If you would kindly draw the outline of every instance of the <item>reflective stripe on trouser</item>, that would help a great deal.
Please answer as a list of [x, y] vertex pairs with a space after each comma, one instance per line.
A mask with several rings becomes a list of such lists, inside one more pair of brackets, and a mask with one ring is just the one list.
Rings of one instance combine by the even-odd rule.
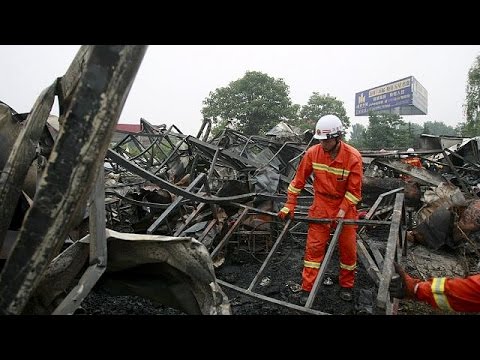
[[[304, 266], [302, 274], [302, 290], [311, 291], [322, 261], [325, 255], [327, 242], [330, 238], [330, 229], [329, 225], [323, 224], [315, 224], [311, 223], [309, 227], [304, 261]], [[339, 250], [341, 267], [339, 273], [339, 283], [341, 287], [352, 288], [354, 285], [354, 280], [356, 260], [356, 230], [354, 225], [344, 225], [339, 238]]]

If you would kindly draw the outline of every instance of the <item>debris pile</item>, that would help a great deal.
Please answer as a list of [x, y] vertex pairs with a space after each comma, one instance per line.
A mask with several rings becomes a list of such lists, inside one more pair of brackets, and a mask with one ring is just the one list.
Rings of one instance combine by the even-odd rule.
[[[42, 93], [30, 114], [18, 114], [6, 104], [0, 104], [1, 166], [0, 197], [3, 201], [0, 232], [1, 265], [0, 284], [3, 290], [0, 311], [6, 314], [89, 314], [108, 313], [107, 306], [96, 310], [96, 305], [108, 296], [131, 301], [127, 311], [116, 309], [111, 313], [258, 314], [402, 314], [398, 300], [391, 298], [388, 290], [394, 261], [406, 262], [407, 269], [425, 278], [436, 274], [462, 276], [478, 272], [480, 215], [477, 198], [480, 186], [477, 139], [460, 139], [446, 147], [441, 139], [429, 136], [422, 138], [423, 147], [414, 152], [422, 166], [404, 161], [406, 153], [395, 151], [364, 151], [363, 200], [358, 206], [363, 217], [357, 220], [341, 220], [331, 239], [311, 295], [306, 301], [298, 295], [308, 223], [334, 220], [308, 218], [308, 209], [314, 198], [311, 178], [300, 194], [294, 220], [280, 221], [276, 215], [285, 201], [287, 190], [303, 155], [313, 141], [312, 137], [300, 134], [283, 122], [265, 136], [247, 136], [229, 128], [212, 136], [211, 121], [205, 118], [196, 137], [183, 134], [177, 126], [154, 125], [142, 118], [138, 131], [114, 130], [122, 103], [112, 101], [107, 117], [99, 103], [91, 103], [91, 99], [126, 94], [145, 50], [141, 47], [107, 47], [112, 54], [107, 64], [100, 56], [105, 47], [82, 47], [68, 72]], [[354, 303], [346, 304], [339, 299], [337, 242], [342, 225], [358, 224], [358, 262]], [[107, 83], [92, 94], [90, 72], [105, 68]], [[59, 97], [61, 109], [59, 118], [49, 115], [55, 94]]]

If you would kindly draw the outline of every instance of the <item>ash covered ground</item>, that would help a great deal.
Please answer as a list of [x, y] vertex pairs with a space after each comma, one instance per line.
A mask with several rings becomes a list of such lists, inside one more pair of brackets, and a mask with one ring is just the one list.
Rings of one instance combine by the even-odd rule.
[[[289, 234], [282, 242], [268, 264], [253, 291], [272, 298], [302, 306], [299, 292], [295, 292], [295, 284], [300, 284], [306, 237], [301, 231], [306, 231], [306, 225], [301, 224], [304, 228], [299, 230], [294, 234]], [[356, 279], [354, 291], [354, 302], [345, 302], [339, 298], [338, 274], [339, 270], [338, 247], [334, 251], [332, 258], [327, 269], [327, 273], [314, 301], [312, 309], [334, 315], [343, 315], [368, 314], [373, 313], [373, 304], [378, 290], [359, 259], [357, 262]], [[224, 255], [225, 262], [215, 270], [217, 278], [236, 286], [246, 289], [255, 277], [273, 244], [271, 239], [275, 240], [278, 234], [274, 230], [269, 240], [258, 237], [253, 241], [251, 237], [232, 237]], [[111, 296], [100, 288], [95, 288], [82, 303], [82, 308], [76, 313], [91, 315], [177, 315], [183, 312], [158, 304], [154, 304], [147, 299], [133, 296]], [[230, 300], [233, 315], [301, 315], [306, 313], [294, 309], [257, 299], [240, 293], [227, 287], [223, 286], [223, 290]], [[385, 248], [388, 232], [377, 230], [374, 234], [381, 250]]]
[[[301, 284], [301, 277], [306, 237], [289, 234], [279, 247], [253, 290], [255, 292], [276, 299], [302, 306], [304, 305], [300, 297], [300, 292], [293, 291], [295, 288], [294, 284]], [[316, 296], [312, 309], [334, 315], [351, 315], [370, 310], [364, 306], [366, 297], [375, 296], [377, 290], [374, 283], [370, 278], [360, 261], [357, 262], [356, 280], [354, 292], [356, 301], [346, 302], [339, 298], [340, 287], [338, 283], [339, 264], [338, 253], [337, 246], [327, 268], [327, 272]], [[235, 246], [231, 246], [224, 265], [217, 270], [217, 278], [242, 288], [248, 288], [267, 254], [254, 254], [239, 243]], [[226, 288], [225, 292], [229, 297], [234, 315], [297, 315], [306, 313], [294, 309], [263, 301], [244, 295], [236, 291]], [[304, 232], [307, 226], [302, 225]], [[372, 306], [373, 297], [370, 302]]]

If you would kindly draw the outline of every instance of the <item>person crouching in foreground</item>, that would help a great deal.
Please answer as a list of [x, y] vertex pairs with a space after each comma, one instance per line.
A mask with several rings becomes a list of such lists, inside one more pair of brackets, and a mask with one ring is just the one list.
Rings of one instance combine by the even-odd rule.
[[425, 281], [412, 277], [406, 273], [404, 269], [398, 263], [394, 263], [396, 273], [400, 276], [392, 278], [389, 289], [391, 296], [400, 299], [411, 299], [427, 303], [434, 308], [448, 311], [465, 312], [480, 312], [480, 274], [472, 275], [465, 278], [456, 277], [452, 278], [444, 277], [432, 278]]

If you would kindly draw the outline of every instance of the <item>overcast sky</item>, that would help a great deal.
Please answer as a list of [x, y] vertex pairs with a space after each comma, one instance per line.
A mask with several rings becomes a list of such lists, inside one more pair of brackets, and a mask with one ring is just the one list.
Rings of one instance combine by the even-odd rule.
[[[277, 79], [281, 77], [290, 88], [290, 97], [293, 103], [305, 105], [312, 93], [329, 94], [343, 101], [352, 124], [359, 123], [368, 126], [368, 116], [354, 116], [355, 93], [413, 75], [428, 90], [428, 114], [423, 116], [403, 116], [404, 120], [421, 124], [425, 121], [440, 121], [451, 126], [464, 121], [463, 108], [468, 71], [480, 53], [480, 45], [291, 45], [150, 45], [148, 49], [136, 77], [118, 123], [138, 123], [141, 117], [154, 124], [176, 125], [184, 134], [196, 135], [202, 123], [202, 101], [213, 91], [243, 77], [247, 71], [259, 71]], [[63, 75], [80, 47], [76, 45], [36, 45], [30, 46], [0, 45], [0, 100], [6, 103], [19, 113], [29, 112], [40, 93], [58, 77]], [[56, 104], [50, 113], [58, 115], [58, 105]]]

